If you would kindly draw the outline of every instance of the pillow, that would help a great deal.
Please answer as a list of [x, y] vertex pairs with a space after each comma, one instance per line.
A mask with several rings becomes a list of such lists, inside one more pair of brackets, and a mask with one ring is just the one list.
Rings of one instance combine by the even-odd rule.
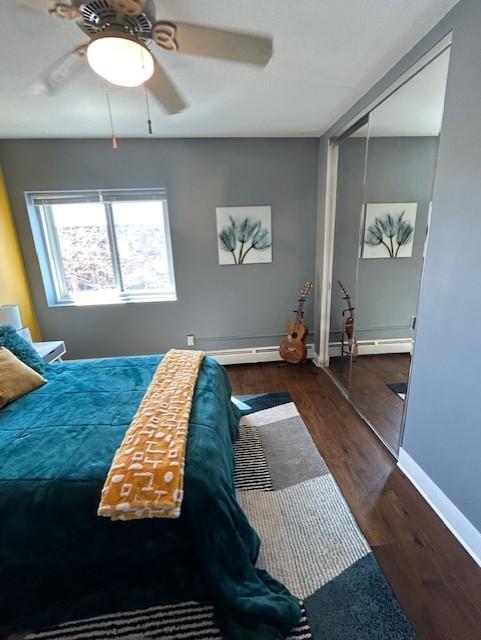
[[45, 371], [45, 364], [39, 354], [31, 344], [19, 335], [13, 326], [9, 325], [0, 325], [0, 347], [4, 347], [14, 354], [15, 356], [29, 367], [41, 374]]
[[6, 348], [0, 346], [0, 408], [30, 392], [44, 385], [46, 381], [43, 377], [25, 364]]

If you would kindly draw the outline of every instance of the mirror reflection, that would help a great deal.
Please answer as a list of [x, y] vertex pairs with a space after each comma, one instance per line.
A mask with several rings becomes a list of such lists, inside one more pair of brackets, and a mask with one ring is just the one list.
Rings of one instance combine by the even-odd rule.
[[[369, 114], [369, 122], [339, 144], [339, 151], [331, 315], [331, 348], [340, 341], [337, 354], [332, 348], [331, 370], [346, 389], [352, 402], [395, 455], [400, 447], [404, 409], [408, 392], [410, 364], [414, 345], [417, 308], [429, 227], [433, 183], [442, 118], [450, 50], [446, 50]], [[354, 329], [350, 336], [346, 318], [352, 313]], [[339, 291], [338, 278], [345, 284], [350, 297]]]
[[357, 354], [356, 343], [354, 339], [354, 322], [357, 269], [359, 246], [359, 217], [363, 211], [364, 199], [366, 156], [368, 146], [368, 125], [367, 118], [338, 144], [338, 169], [336, 195], [336, 210], [334, 232], [334, 242], [329, 342], [330, 346], [330, 371], [346, 391], [350, 389], [351, 357]]

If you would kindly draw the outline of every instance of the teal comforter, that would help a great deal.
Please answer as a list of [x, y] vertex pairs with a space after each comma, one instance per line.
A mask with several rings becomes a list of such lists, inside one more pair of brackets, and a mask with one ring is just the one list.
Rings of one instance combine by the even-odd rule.
[[230, 401], [230, 385], [225, 371], [212, 359], [206, 358], [199, 374], [191, 414], [186, 457], [185, 495], [180, 519], [113, 522], [96, 515], [101, 489], [115, 452], [162, 357], [148, 356], [65, 363], [47, 367], [48, 384], [0, 410], [0, 629], [30, 629], [82, 616], [188, 598], [214, 601], [217, 620], [227, 640], [267, 640], [284, 638], [299, 618], [299, 603], [273, 578], [255, 566], [260, 542], [235, 499], [232, 444], [237, 436], [239, 414]]

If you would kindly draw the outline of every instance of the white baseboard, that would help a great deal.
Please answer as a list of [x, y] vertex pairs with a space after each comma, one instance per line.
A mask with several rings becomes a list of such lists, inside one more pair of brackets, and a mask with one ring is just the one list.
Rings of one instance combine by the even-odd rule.
[[481, 533], [464, 515], [423, 470], [402, 447], [399, 453], [398, 466], [420, 493], [479, 566], [481, 566]]
[[312, 358], [312, 360], [315, 366], [319, 368], [323, 368], [323, 367], [327, 366], [328, 363], [323, 361], [323, 360], [320, 355], [316, 352], [315, 352]]
[[[390, 353], [411, 353], [414, 341], [410, 338], [394, 339], [362, 340], [358, 341], [358, 355], [392, 354]], [[329, 357], [337, 357], [341, 355], [341, 342], [331, 342], [329, 345]]]
[[[206, 351], [206, 355], [214, 357], [219, 363], [223, 365], [266, 362], [282, 360], [279, 354], [279, 346], [270, 346], [268, 347], [259, 347], [232, 349], [210, 351]], [[315, 358], [314, 344], [307, 344], [308, 354], [308, 359]]]

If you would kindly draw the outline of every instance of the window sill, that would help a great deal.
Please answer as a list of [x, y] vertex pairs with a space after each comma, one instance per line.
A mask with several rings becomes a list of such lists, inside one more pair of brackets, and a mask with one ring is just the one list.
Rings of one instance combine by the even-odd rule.
[[134, 299], [111, 299], [104, 301], [95, 300], [89, 301], [57, 301], [49, 302], [48, 305], [50, 308], [63, 307], [89, 307], [112, 306], [123, 305], [142, 304], [166, 302], [177, 302], [177, 297], [174, 295], [171, 296], [155, 297], [150, 297]]

